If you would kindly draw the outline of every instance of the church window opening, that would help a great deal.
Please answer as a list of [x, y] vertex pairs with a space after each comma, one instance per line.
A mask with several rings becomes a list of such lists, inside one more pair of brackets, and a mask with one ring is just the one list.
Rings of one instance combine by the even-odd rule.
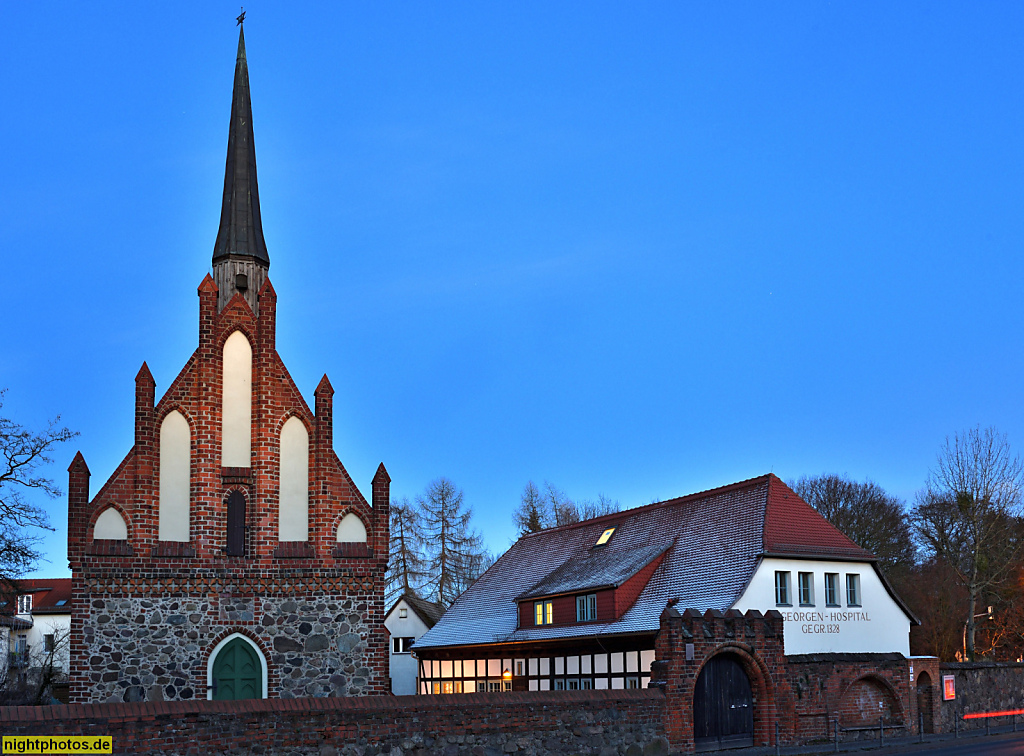
[[302, 421], [296, 417], [290, 417], [283, 426], [280, 435], [280, 492], [279, 515], [279, 541], [308, 541], [308, 467], [309, 445], [308, 431]]
[[775, 596], [777, 605], [786, 606], [790, 606], [791, 602], [790, 593], [791, 573], [787, 571], [775, 571]]
[[801, 606], [814, 606], [813, 573], [809, 572], [798, 572], [798, 579], [799, 602]]
[[851, 607], [861, 607], [860, 574], [847, 574], [846, 578], [847, 590], [847, 605]]
[[839, 573], [825, 573], [825, 598], [826, 606], [832, 607], [836, 607], [840, 606], [839, 591]]
[[553, 600], [535, 602], [535, 625], [553, 624]]
[[576, 597], [576, 607], [577, 621], [580, 622], [592, 621], [596, 619], [597, 612], [596, 609], [596, 594], [581, 595]]
[[229, 495], [227, 503], [226, 546], [225, 551], [228, 556], [245, 556], [245, 536], [246, 504], [244, 495], [236, 490]]

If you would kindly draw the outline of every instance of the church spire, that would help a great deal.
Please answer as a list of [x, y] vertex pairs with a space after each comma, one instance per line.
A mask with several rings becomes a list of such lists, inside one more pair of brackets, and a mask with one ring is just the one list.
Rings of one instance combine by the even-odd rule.
[[260, 212], [248, 72], [243, 29], [239, 18], [240, 30], [234, 80], [221, 217], [213, 257], [213, 277], [219, 288], [218, 310], [222, 309], [236, 292], [244, 296], [254, 311], [257, 311], [256, 295], [266, 277], [270, 262], [263, 234]]

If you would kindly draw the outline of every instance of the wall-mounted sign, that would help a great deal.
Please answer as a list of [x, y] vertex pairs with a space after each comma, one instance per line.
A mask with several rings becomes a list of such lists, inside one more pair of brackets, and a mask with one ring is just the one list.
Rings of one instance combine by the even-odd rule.
[[942, 679], [943, 683], [943, 699], [948, 701], [956, 699], [955, 690], [955, 675], [943, 675]]

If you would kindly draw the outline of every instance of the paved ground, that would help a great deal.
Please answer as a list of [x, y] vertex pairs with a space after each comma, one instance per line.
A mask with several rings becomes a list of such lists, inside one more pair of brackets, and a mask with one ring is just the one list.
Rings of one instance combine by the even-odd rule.
[[[840, 744], [838, 753], [872, 755], [925, 753], [943, 756], [1024, 756], [1024, 731], [1014, 733], [1008, 727], [992, 728], [991, 734], [986, 735], [984, 729], [963, 733], [957, 738], [952, 734], [925, 736], [924, 742], [920, 742], [917, 736], [886, 739], [884, 746], [880, 746], [877, 740]], [[835, 744], [820, 744], [811, 746], [780, 748], [779, 753], [784, 756], [807, 756], [835, 753]], [[723, 755], [736, 756], [770, 756], [776, 753], [775, 748], [749, 748], [730, 751], [711, 752]]]

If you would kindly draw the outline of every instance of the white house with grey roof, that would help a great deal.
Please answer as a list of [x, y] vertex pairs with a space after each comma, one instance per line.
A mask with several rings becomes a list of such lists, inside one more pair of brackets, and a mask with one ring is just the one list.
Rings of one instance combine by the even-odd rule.
[[916, 620], [887, 583], [874, 558], [831, 525], [773, 474], [735, 484], [524, 536], [479, 579], [416, 644], [421, 693], [647, 687], [661, 614], [671, 599], [680, 609], [781, 611], [783, 617], [786, 654], [829, 652], [871, 652], [909, 654], [909, 629]]

